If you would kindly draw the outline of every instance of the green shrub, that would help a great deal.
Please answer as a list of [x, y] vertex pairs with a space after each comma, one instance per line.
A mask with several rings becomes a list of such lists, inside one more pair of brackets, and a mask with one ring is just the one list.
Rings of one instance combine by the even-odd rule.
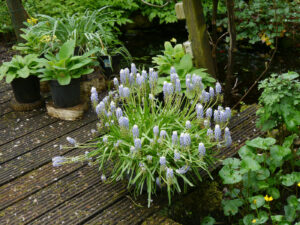
[[300, 151], [292, 148], [294, 139], [297, 137], [295, 134], [286, 138], [282, 146], [275, 144], [276, 140], [272, 138], [257, 138], [246, 142], [246, 145], [241, 148], [238, 153], [241, 159], [235, 158], [228, 158], [223, 161], [223, 168], [218, 172], [228, 190], [222, 203], [225, 216], [235, 216], [240, 214], [242, 217], [239, 224], [243, 224], [247, 225], [254, 224], [291, 224], [300, 219], [300, 199], [296, 197], [297, 189], [300, 184], [300, 174], [299, 169], [300, 163], [299, 159]]
[[281, 75], [276, 74], [272, 74], [271, 77], [266, 79], [259, 84], [259, 89], [264, 89], [259, 99], [259, 102], [263, 107], [256, 112], [259, 117], [257, 124], [259, 126], [265, 131], [277, 128], [281, 131], [280, 135], [285, 137], [285, 128], [289, 131], [295, 132], [299, 132], [300, 118], [300, 83], [298, 79], [299, 74], [293, 72], [289, 72]]

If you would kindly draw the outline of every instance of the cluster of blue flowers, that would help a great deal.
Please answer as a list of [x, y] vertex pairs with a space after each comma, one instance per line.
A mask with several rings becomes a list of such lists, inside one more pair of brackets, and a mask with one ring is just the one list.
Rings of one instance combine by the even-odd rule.
[[[150, 105], [149, 108], [157, 106], [155, 96], [158, 84], [158, 74], [154, 69], [138, 71], [134, 63], [130, 68], [125, 68], [120, 71], [120, 79], [114, 78], [114, 82], [115, 90], [110, 92], [106, 97], [99, 101], [98, 93], [94, 87], [91, 90], [91, 101], [96, 112], [101, 122], [100, 129], [104, 127], [109, 133], [102, 137], [101, 147], [102, 146], [113, 150], [113, 154], [117, 154], [118, 150], [122, 150], [122, 157], [127, 157], [131, 160], [136, 160], [136, 167], [131, 169], [137, 169], [136, 174], [139, 172], [146, 173], [149, 171], [150, 165], [159, 165], [157, 172], [150, 174], [156, 176], [156, 183], [160, 188], [163, 183], [172, 184], [176, 179], [175, 175], [185, 176], [188, 171], [195, 169], [194, 162], [204, 163], [211, 146], [216, 146], [221, 147], [230, 146], [232, 142], [230, 131], [227, 125], [231, 117], [231, 111], [229, 107], [224, 108], [219, 105], [217, 108], [213, 107], [220, 99], [222, 89], [220, 83], [216, 83], [215, 87], [210, 87], [206, 92], [201, 76], [188, 74], [185, 81], [186, 89], [186, 94], [194, 97], [187, 103], [188, 114], [186, 110], [182, 121], [175, 121], [180, 125], [170, 129], [167, 124], [163, 124], [159, 121], [153, 120], [153, 127], [145, 127], [143, 122], [129, 114], [128, 107], [139, 98], [141, 105], [145, 105], [145, 98]], [[170, 82], [164, 82], [162, 91], [164, 96], [165, 103], [169, 103], [170, 109], [176, 105], [177, 112], [181, 107], [182, 95], [181, 82], [175, 68], [171, 66], [170, 77]], [[66, 157], [58, 156], [53, 158], [53, 166], [59, 166], [69, 161]], [[78, 146], [76, 140], [67, 136], [67, 141], [74, 146]], [[117, 129], [118, 137], [112, 136], [108, 131]], [[83, 159], [91, 160], [91, 153], [86, 153]], [[101, 180], [106, 181], [106, 176], [102, 173]], [[203, 128], [206, 132], [198, 132]], [[156, 153], [151, 150], [157, 149]], [[192, 160], [189, 158], [192, 154]]]

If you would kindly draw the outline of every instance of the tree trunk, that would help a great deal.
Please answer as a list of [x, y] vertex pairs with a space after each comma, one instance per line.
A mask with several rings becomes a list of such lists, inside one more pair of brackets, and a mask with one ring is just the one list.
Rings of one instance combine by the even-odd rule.
[[217, 55], [216, 51], [217, 39], [217, 31], [216, 20], [217, 16], [218, 2], [220, 0], [213, 0], [213, 4], [212, 21], [212, 37], [213, 43], [212, 54], [213, 62], [215, 70], [216, 77], [219, 78], [217, 62]]
[[230, 46], [228, 52], [228, 60], [226, 77], [225, 84], [224, 96], [226, 105], [230, 105], [231, 101], [231, 91], [234, 77], [233, 74], [234, 61], [233, 60], [234, 53], [236, 46], [236, 30], [234, 20], [234, 0], [226, 0], [227, 13], [228, 19], [228, 30], [230, 37]]
[[20, 29], [25, 27], [24, 22], [27, 20], [28, 16], [22, 4], [22, 1], [20, 0], [6, 0], [7, 5], [10, 15], [14, 29], [17, 39], [18, 43], [19, 42], [25, 41], [21, 38], [20, 34], [23, 32]]
[[188, 29], [189, 33], [189, 38], [191, 41], [194, 59], [196, 67], [206, 68], [208, 73], [215, 77], [215, 70], [211, 51], [211, 47], [210, 47], [207, 33], [205, 20], [201, 0], [183, 0], [183, 5]]

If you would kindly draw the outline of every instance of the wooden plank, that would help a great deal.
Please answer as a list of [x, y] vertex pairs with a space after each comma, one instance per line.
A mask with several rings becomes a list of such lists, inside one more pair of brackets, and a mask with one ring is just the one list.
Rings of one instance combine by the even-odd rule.
[[[59, 144], [58, 140], [52, 140], [55, 142], [49, 142], [37, 148], [30, 150], [26, 153], [19, 157], [13, 160], [7, 162], [1, 165], [0, 176], [0, 185], [7, 183], [19, 177], [23, 174], [27, 173], [49, 162], [53, 157], [62, 153], [59, 148]], [[65, 135], [60, 137], [60, 143], [64, 143], [67, 136], [71, 135], [76, 138], [80, 136], [84, 136], [86, 138], [91, 135], [90, 131], [92, 127], [96, 127], [92, 122], [82, 127], [84, 128], [76, 130], [72, 133], [64, 134]]]
[[13, 126], [6, 129], [0, 130], [0, 146], [1, 146], [12, 141], [25, 136], [33, 132], [42, 128], [50, 125], [53, 124], [58, 121], [58, 120], [49, 116], [45, 114], [39, 114], [36, 116], [32, 117], [29, 119], [21, 122], [16, 125], [18, 126]]
[[[61, 136], [74, 130], [78, 129], [86, 124], [96, 120], [96, 116], [90, 114], [83, 120], [74, 122], [62, 121], [57, 121], [53, 123], [50, 123], [43, 127], [27, 134], [4, 145], [0, 146], [1, 153], [0, 156], [0, 165], [7, 161], [22, 155], [55, 139]], [[31, 118], [31, 122], [35, 123], [35, 117]], [[30, 118], [27, 122], [30, 124]], [[1, 134], [1, 129], [0, 132]]]

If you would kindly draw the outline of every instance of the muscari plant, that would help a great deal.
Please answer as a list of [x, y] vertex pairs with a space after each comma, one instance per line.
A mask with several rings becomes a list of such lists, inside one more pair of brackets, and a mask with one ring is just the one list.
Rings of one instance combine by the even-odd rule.
[[[128, 187], [134, 187], [134, 195], [141, 194], [146, 188], [148, 195], [148, 207], [151, 202], [151, 195], [162, 189], [167, 191], [170, 204], [172, 193], [182, 191], [182, 181], [184, 190], [189, 186], [193, 186], [201, 180], [200, 168], [209, 174], [208, 166], [214, 162], [214, 155], [223, 147], [231, 145], [232, 141], [229, 129], [227, 125], [231, 115], [231, 108], [219, 106], [215, 109], [214, 108], [221, 97], [221, 86], [218, 82], [214, 88], [210, 88], [208, 92], [204, 90], [200, 76], [194, 75], [186, 80], [187, 85], [194, 87], [188, 89], [187, 93], [194, 98], [186, 98], [181, 89], [181, 82], [176, 73], [171, 73], [171, 82], [165, 82], [163, 86], [163, 101], [159, 100], [155, 94], [158, 87], [158, 74], [151, 68], [148, 73], [144, 70], [140, 74], [133, 63], [130, 71], [128, 68], [120, 70], [120, 82], [116, 77], [114, 80], [115, 90], [110, 92], [100, 103], [95, 87], [91, 91], [91, 101], [100, 120], [99, 131], [105, 130], [105, 135], [96, 139], [96, 141], [85, 144], [79, 144], [73, 138], [68, 138], [69, 142], [81, 148], [92, 148], [95, 149], [81, 156], [71, 157], [64, 157], [58, 156], [53, 158], [53, 166], [59, 166], [66, 163], [88, 160], [93, 164], [98, 164], [102, 180], [106, 182], [108, 176], [111, 181], [117, 181], [124, 178], [128, 178]], [[106, 166], [111, 161], [114, 165], [107, 170]]]
[[297, 135], [293, 134], [285, 139], [282, 145], [277, 145], [275, 139], [271, 138], [263, 138], [259, 137], [252, 140], [247, 141], [245, 145], [238, 151], [240, 158], [228, 158], [223, 161], [223, 168], [218, 172], [221, 178], [226, 187], [225, 197], [222, 202], [224, 213], [227, 216], [232, 216], [240, 214], [242, 217], [239, 224], [243, 224], [247, 225], [254, 224], [268, 224], [272, 221], [272, 224], [287, 225], [291, 224], [300, 219], [299, 215], [300, 207], [300, 199], [297, 195], [297, 190], [300, 186], [300, 174], [299, 169], [300, 163], [299, 159], [300, 153], [299, 149], [293, 148], [293, 142]]

